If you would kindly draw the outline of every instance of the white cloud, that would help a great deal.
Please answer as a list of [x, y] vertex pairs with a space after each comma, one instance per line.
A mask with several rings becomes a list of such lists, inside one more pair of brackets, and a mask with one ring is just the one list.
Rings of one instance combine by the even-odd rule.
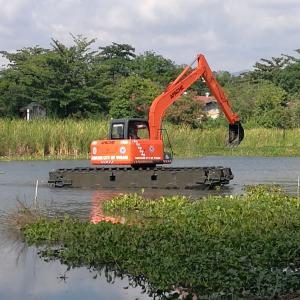
[[21, 11], [28, 1], [24, 0], [26, 1], [11, 0], [13, 1], [0, 0], [1, 14], [1, 18], [7, 20], [13, 20], [16, 15]]
[[207, 56], [212, 67], [216, 69], [227, 69], [233, 71], [249, 68], [258, 60], [263, 57], [278, 56], [282, 53], [291, 53], [295, 49], [299, 48], [298, 41], [300, 26], [300, 8], [298, 0], [225, 0], [213, 0], [209, 1], [199, 0], [99, 0], [45, 0], [41, 1], [31, 0], [14, 0], [8, 1], [0, 0], [1, 11], [0, 28], [0, 36], [1, 50], [11, 50], [39, 44], [44, 47], [49, 47], [51, 36], [67, 43], [71, 42], [70, 33], [81, 34], [90, 38], [96, 38], [101, 45], [106, 45], [112, 42], [128, 43], [135, 47], [138, 53], [148, 50], [153, 50], [179, 63], [187, 63], [193, 59], [197, 52], [202, 52]]

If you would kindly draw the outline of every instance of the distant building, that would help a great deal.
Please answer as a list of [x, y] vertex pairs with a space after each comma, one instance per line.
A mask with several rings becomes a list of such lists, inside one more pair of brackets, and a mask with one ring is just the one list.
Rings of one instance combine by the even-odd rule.
[[216, 100], [213, 96], [209, 96], [209, 93], [206, 93], [206, 96], [195, 96], [195, 100], [199, 102], [204, 105], [204, 110], [207, 114], [207, 116], [213, 119], [219, 118], [220, 112], [217, 101]]
[[23, 107], [19, 110], [21, 118], [28, 120], [34, 119], [43, 118], [46, 116], [46, 109], [41, 105], [35, 102], [31, 102], [31, 103]]

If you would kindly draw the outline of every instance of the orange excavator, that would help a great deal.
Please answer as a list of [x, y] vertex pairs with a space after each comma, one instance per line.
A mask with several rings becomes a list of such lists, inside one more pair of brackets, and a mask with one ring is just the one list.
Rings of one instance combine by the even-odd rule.
[[[230, 105], [222, 89], [214, 77], [212, 72], [204, 56], [201, 53], [192, 64], [186, 67], [176, 79], [176, 80], [169, 85], [165, 91], [154, 100], [150, 108], [148, 121], [139, 119], [119, 119], [111, 121], [109, 136], [109, 140], [100, 140], [91, 142], [91, 164], [96, 165], [103, 165], [107, 164], [118, 165], [139, 165], [172, 163], [171, 154], [164, 152], [164, 148], [162, 136], [162, 123], [163, 117], [168, 107], [174, 102], [196, 81], [202, 77], [224, 113], [229, 123], [229, 132], [228, 143], [231, 145], [237, 145], [242, 141], [244, 134], [238, 115], [232, 112]], [[143, 131], [143, 138], [138, 138], [138, 131]], [[197, 67], [192, 70], [192, 65], [197, 59]]]
[[[115, 119], [110, 122], [109, 138], [105, 140], [96, 140], [91, 143], [90, 149], [92, 165], [100, 165], [104, 167], [89, 168], [59, 169], [50, 173], [49, 184], [56, 186], [73, 186], [77, 187], [88, 186], [115, 188], [139, 187], [162, 188], [189, 188], [210, 187], [229, 183], [233, 176], [230, 168], [216, 167], [176, 168], [156, 167], [161, 164], [170, 164], [172, 160], [172, 154], [164, 151], [162, 122], [167, 108], [179, 98], [193, 83], [202, 78], [222, 109], [229, 123], [228, 145], [237, 145], [244, 139], [244, 131], [238, 115], [232, 112], [230, 104], [221, 87], [216, 80], [204, 56], [200, 53], [191, 65], [186, 67], [179, 75], [167, 88], [163, 93], [154, 99], [149, 111], [148, 121], [143, 119]], [[195, 61], [198, 65], [193, 68]], [[129, 167], [121, 167], [125, 165]]]

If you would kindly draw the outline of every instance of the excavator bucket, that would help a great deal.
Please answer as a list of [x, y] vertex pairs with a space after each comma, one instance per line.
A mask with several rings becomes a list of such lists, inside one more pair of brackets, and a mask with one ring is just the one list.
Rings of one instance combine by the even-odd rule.
[[242, 140], [243, 140], [244, 136], [244, 130], [240, 122], [236, 122], [233, 124], [229, 124], [229, 131], [228, 144], [231, 146], [235, 146], [239, 145]]

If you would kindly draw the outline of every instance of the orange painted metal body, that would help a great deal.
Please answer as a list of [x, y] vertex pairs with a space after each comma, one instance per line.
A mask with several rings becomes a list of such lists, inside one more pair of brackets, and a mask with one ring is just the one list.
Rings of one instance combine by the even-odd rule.
[[95, 165], [101, 165], [105, 164], [120, 165], [148, 164], [165, 163], [164, 161], [163, 144], [162, 140], [138, 139], [125, 139], [123, 140], [105, 140], [93, 141], [91, 144], [91, 163]]

